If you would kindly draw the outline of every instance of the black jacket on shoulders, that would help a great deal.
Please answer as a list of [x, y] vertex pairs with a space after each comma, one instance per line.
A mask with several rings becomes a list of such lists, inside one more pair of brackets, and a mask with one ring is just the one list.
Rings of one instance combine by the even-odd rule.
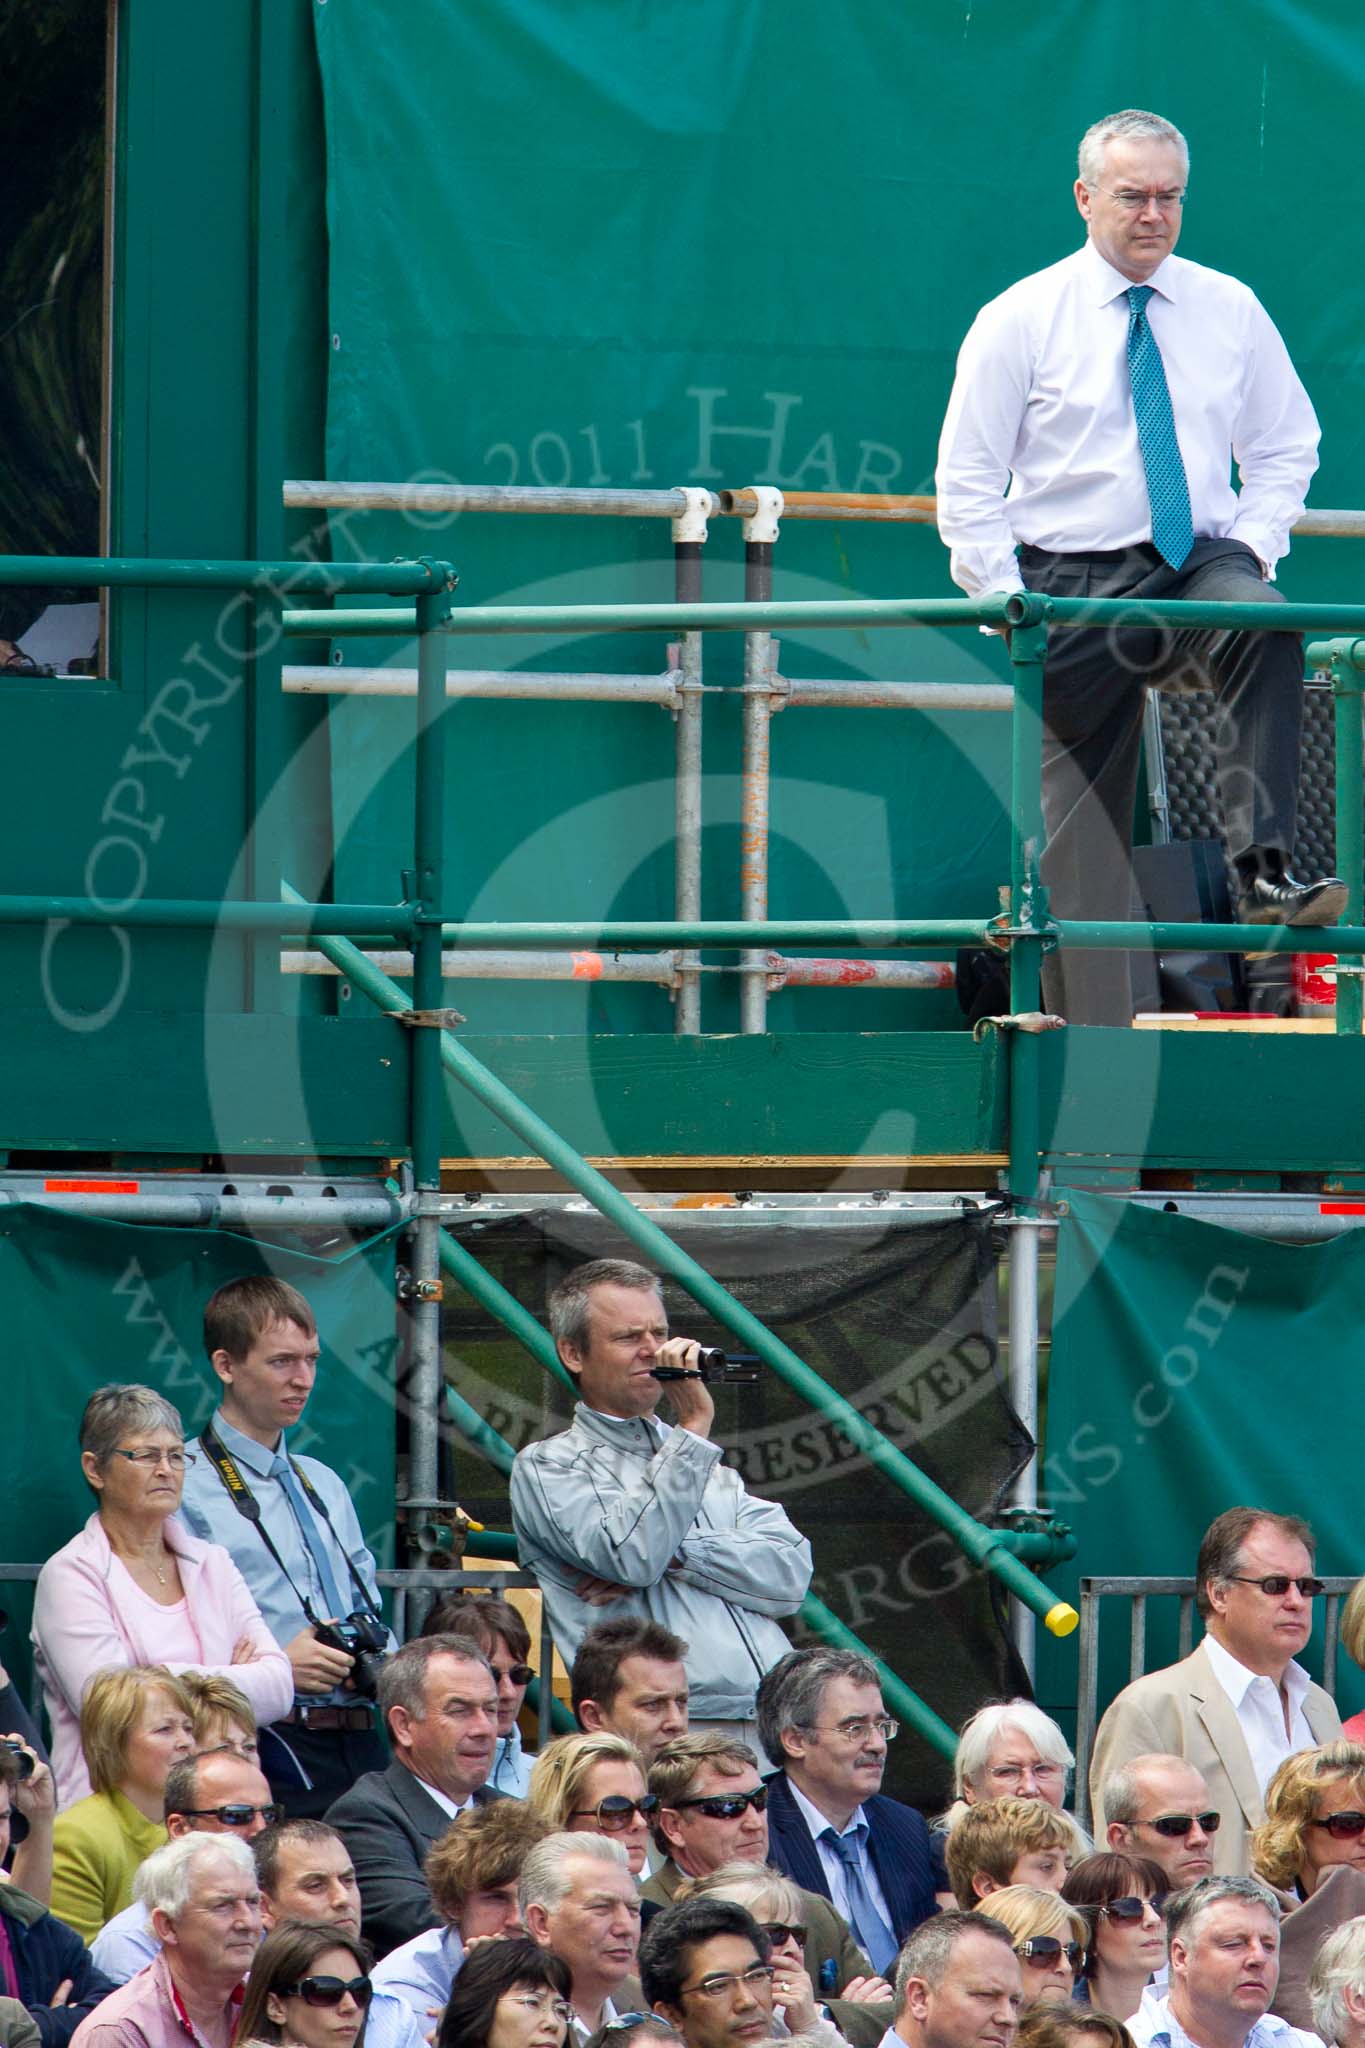
[[[65, 2048], [76, 2028], [116, 1986], [97, 1966], [80, 1936], [20, 1888], [10, 1883], [0, 1883], [0, 1906], [15, 1965], [20, 2000], [37, 2023], [44, 2048]], [[69, 1977], [72, 1987], [66, 2004], [54, 2007], [49, 2001], [60, 1983]]]
[[[366, 1773], [326, 1811], [326, 1821], [340, 1832], [352, 1854], [362, 1901], [362, 1934], [379, 1958], [421, 1932], [441, 1925], [423, 1874], [424, 1858], [434, 1842], [450, 1826], [450, 1817], [413, 1774], [395, 1760], [382, 1772]], [[477, 1804], [506, 1796], [483, 1786], [473, 1795]]]

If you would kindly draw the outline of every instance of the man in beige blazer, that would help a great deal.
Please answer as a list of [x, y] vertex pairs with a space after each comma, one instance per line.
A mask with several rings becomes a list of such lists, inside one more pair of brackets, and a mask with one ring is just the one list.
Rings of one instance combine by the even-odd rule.
[[1201, 1542], [1196, 1572], [1196, 1603], [1205, 1622], [1205, 1638], [1187, 1659], [1130, 1683], [1113, 1701], [1098, 1728], [1090, 1771], [1091, 1808], [1098, 1826], [1104, 1813], [1104, 1786], [1111, 1773], [1137, 1756], [1159, 1752], [1182, 1756], [1203, 1778], [1222, 1821], [1214, 1840], [1215, 1870], [1221, 1874], [1250, 1873], [1249, 1830], [1264, 1819], [1263, 1791], [1283, 1757], [1339, 1737], [1341, 1725], [1334, 1703], [1294, 1659], [1312, 1633], [1313, 1600], [1322, 1587], [1313, 1575], [1314, 1540], [1307, 1524], [1298, 1518], [1239, 1506], [1216, 1518]]

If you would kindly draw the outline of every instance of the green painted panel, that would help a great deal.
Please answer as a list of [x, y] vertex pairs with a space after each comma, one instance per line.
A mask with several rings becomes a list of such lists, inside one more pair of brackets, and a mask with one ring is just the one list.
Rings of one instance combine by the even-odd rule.
[[1326, 1035], [1159, 1032], [1095, 1029], [1048, 1034], [1039, 1041], [1046, 1152], [1052, 1162], [1103, 1154], [1113, 1163], [1283, 1171], [1349, 1168], [1365, 1154], [1365, 1040]]
[[391, 1155], [406, 1152], [407, 1115], [406, 1036], [386, 1020], [208, 1014], [200, 1018], [124, 1009], [103, 1029], [81, 1037], [62, 1030], [45, 1011], [10, 1011], [0, 1024], [0, 1146], [18, 1151], [58, 1148], [209, 1155]]
[[[974, 1044], [963, 1034], [780, 1033], [768, 1036], [664, 1039], [641, 1035], [606, 1038], [469, 1038], [470, 1049], [583, 1153], [635, 1156], [655, 1153], [933, 1155], [996, 1150], [1003, 1144], [1003, 1116], [998, 1091], [998, 1049]], [[442, 1150], [474, 1156], [525, 1154], [521, 1142], [450, 1083], [452, 1129]]]

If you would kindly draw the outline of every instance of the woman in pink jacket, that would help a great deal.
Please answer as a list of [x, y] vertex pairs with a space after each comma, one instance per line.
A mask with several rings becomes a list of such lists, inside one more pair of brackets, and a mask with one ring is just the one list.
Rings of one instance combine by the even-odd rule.
[[271, 1635], [227, 1550], [193, 1536], [177, 1519], [187, 1460], [181, 1419], [175, 1408], [154, 1390], [136, 1384], [103, 1386], [90, 1397], [81, 1422], [81, 1465], [98, 1505], [83, 1529], [46, 1563], [37, 1582], [32, 1638], [53, 1733], [52, 1760], [62, 1807], [86, 1796], [91, 1788], [79, 1736], [80, 1703], [93, 1676], [108, 1668], [150, 1664], [230, 1675], [264, 1726], [288, 1712], [295, 1692], [289, 1660]]

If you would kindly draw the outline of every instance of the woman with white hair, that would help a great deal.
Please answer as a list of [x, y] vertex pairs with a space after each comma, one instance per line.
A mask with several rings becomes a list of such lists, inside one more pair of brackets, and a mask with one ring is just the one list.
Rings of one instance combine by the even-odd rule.
[[275, 1641], [227, 1550], [192, 1535], [177, 1518], [188, 1463], [180, 1414], [160, 1393], [139, 1384], [110, 1384], [95, 1390], [85, 1406], [80, 1429], [80, 1463], [97, 1505], [84, 1527], [44, 1565], [37, 1582], [32, 1635], [52, 1731], [52, 1763], [61, 1807], [85, 1798], [93, 1789], [80, 1744], [80, 1714], [85, 1693], [97, 1672], [151, 1664], [226, 1677], [245, 1695], [258, 1723], [264, 1726], [289, 1712], [295, 1694], [290, 1660]]
[[1365, 1916], [1350, 1919], [1331, 1933], [1319, 1947], [1307, 1982], [1314, 2028], [1329, 2048], [1365, 2048]]
[[1042, 1799], [1057, 1809], [1063, 1808], [1075, 1759], [1059, 1727], [1033, 1702], [1017, 1698], [987, 1705], [968, 1720], [961, 1731], [954, 1763], [954, 1797], [969, 1805], [1004, 1796]]

